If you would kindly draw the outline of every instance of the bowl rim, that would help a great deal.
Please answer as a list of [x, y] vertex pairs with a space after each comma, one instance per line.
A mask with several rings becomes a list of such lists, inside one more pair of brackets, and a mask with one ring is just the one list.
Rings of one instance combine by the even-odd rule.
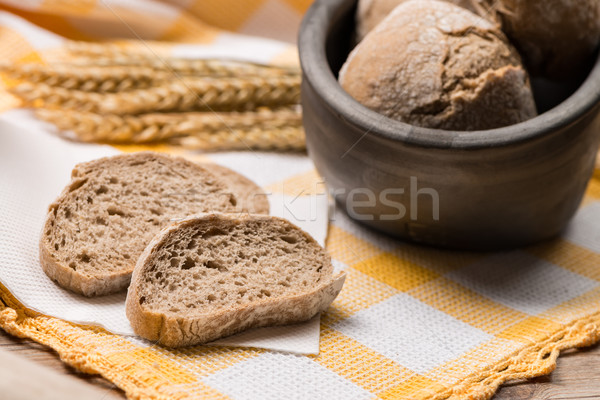
[[572, 124], [583, 118], [596, 106], [600, 103], [600, 54], [586, 79], [574, 93], [557, 106], [529, 120], [509, 126], [487, 130], [471, 131], [453, 131], [420, 127], [391, 119], [365, 107], [344, 91], [331, 70], [326, 55], [326, 42], [333, 24], [339, 20], [341, 14], [354, 7], [355, 0], [316, 0], [305, 14], [299, 31], [298, 42], [299, 55], [304, 78], [321, 99], [350, 123], [363, 129], [364, 136], [371, 135], [387, 140], [425, 147], [463, 149], [472, 149], [507, 146], [535, 139]]

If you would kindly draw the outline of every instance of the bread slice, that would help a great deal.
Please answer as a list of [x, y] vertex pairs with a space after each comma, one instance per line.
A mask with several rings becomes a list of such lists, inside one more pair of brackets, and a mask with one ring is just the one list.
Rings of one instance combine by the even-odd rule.
[[244, 176], [237, 173], [228, 168], [218, 164], [204, 163], [200, 165], [206, 168], [222, 182], [226, 184], [235, 195], [238, 203], [242, 205], [243, 211], [255, 214], [269, 214], [269, 204], [267, 196], [263, 190], [258, 187], [254, 182]]
[[127, 295], [126, 308], [127, 316], [135, 332], [142, 337], [170, 347], [200, 344], [233, 334], [251, 327], [286, 324], [308, 320], [319, 312], [327, 308], [341, 290], [345, 277], [343, 272], [334, 277], [330, 257], [320, 245], [306, 233], [288, 221], [275, 217], [252, 215], [241, 216], [212, 213], [188, 218], [176, 223], [161, 231], [148, 246], [138, 260]]
[[40, 262], [45, 273], [62, 287], [87, 296], [98, 296], [127, 289], [137, 259], [154, 235], [170, 223], [173, 218], [181, 218], [201, 212], [211, 211], [268, 213], [268, 202], [261, 189], [250, 181], [223, 167], [203, 167], [184, 159], [150, 152], [142, 152], [105, 158], [77, 165], [72, 172], [72, 180], [56, 200], [50, 205], [40, 242]]

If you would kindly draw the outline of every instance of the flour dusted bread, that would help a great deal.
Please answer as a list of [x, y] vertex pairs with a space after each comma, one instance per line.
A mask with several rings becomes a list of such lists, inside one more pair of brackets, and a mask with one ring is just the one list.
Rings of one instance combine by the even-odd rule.
[[[528, 67], [533, 73], [543, 75], [547, 77], [563, 79], [571, 77], [581, 68], [598, 47], [600, 43], [600, 1], [596, 0], [444, 0], [471, 11], [499, 25], [520, 51]], [[395, 7], [409, 0], [359, 0], [356, 17], [356, 34], [359, 41], [378, 25]]]
[[339, 80], [345, 91], [368, 108], [394, 119], [418, 126], [441, 129], [467, 131], [491, 129], [518, 123], [536, 116], [536, 109], [527, 74], [517, 53], [497, 26], [467, 10], [449, 3], [430, 0], [410, 0], [398, 6], [352, 51], [340, 72]]
[[268, 213], [268, 203], [261, 189], [250, 181], [231, 171], [218, 166], [201, 166], [184, 159], [148, 152], [143, 152], [105, 158], [77, 165], [72, 172], [72, 180], [50, 207], [40, 241], [40, 263], [46, 274], [64, 288], [88, 296], [95, 296], [116, 292], [127, 288], [137, 259], [145, 247], [159, 230], [169, 224], [171, 219], [209, 211]]
[[322, 247], [307, 234], [286, 220], [274, 217], [254, 215], [241, 216], [212, 213], [188, 218], [166, 228], [153, 239], [138, 260], [128, 292], [126, 306], [127, 316], [135, 332], [142, 337], [172, 347], [199, 344], [236, 333], [251, 327], [285, 324], [307, 320], [328, 307], [342, 288], [345, 274], [334, 276], [330, 258]]
[[[357, 8], [356, 19], [356, 33], [358, 41], [362, 40], [365, 36], [381, 22], [395, 8], [408, 0], [359, 0]], [[481, 0], [444, 0], [456, 5], [477, 13], [485, 12], [486, 8], [481, 4]]]

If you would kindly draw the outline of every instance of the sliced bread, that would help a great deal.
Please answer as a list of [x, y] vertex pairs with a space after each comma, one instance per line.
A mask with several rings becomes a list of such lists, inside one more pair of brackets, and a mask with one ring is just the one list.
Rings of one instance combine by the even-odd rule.
[[345, 277], [344, 272], [334, 276], [330, 257], [322, 247], [306, 233], [288, 221], [277, 217], [212, 213], [191, 217], [175, 223], [161, 231], [146, 248], [138, 260], [127, 295], [126, 308], [127, 316], [135, 332], [142, 337], [170, 347], [200, 344], [233, 334], [251, 327], [286, 324], [308, 320], [319, 312], [327, 308], [341, 290]]
[[172, 219], [209, 211], [268, 213], [268, 202], [261, 189], [250, 181], [223, 167], [201, 166], [181, 158], [149, 152], [141, 152], [99, 159], [77, 165], [72, 172], [72, 180], [56, 200], [50, 205], [40, 242], [40, 262], [45, 273], [62, 287], [87, 296], [98, 296], [127, 289], [137, 259], [154, 235], [170, 223]]
[[231, 192], [235, 194], [237, 201], [242, 207], [245, 212], [256, 214], [269, 214], [269, 203], [266, 193], [261, 189], [252, 181], [246, 177], [240, 174], [235, 172], [228, 168], [218, 164], [207, 163], [199, 164], [206, 168], [222, 182], [227, 185]]

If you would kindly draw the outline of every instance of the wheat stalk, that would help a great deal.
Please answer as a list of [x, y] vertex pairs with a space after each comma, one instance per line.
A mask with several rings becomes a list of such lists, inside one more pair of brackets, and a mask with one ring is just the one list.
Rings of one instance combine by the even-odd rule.
[[168, 71], [181, 75], [222, 77], [243, 77], [260, 76], [267, 77], [271, 76], [300, 75], [299, 67], [270, 66], [247, 62], [218, 59], [188, 59], [168, 57], [164, 57], [146, 49], [138, 49], [126, 48], [113, 44], [104, 44], [81, 42], [71, 42], [67, 47], [67, 51], [71, 58], [70, 63], [81, 66], [135, 66], [151, 68], [160, 71]]
[[290, 126], [281, 128], [274, 129], [252, 128], [241, 135], [233, 131], [223, 131], [211, 134], [203, 132], [190, 136], [175, 138], [170, 142], [189, 149], [210, 151], [211, 150], [247, 150], [248, 148], [258, 150], [301, 151], [305, 150], [305, 137], [303, 128], [301, 126], [295, 127]]
[[283, 73], [281, 69], [256, 66], [252, 64], [232, 63], [216, 60], [176, 60], [172, 62], [173, 69], [168, 69], [164, 64], [162, 69], [157, 65], [145, 62], [137, 65], [118, 64], [118, 60], [110, 59], [106, 65], [93, 61], [93, 65], [67, 64], [58, 64], [46, 65], [33, 63], [23, 64], [0, 64], [0, 70], [13, 79], [76, 90], [94, 92], [115, 92], [159, 86], [162, 82], [179, 79], [183, 76], [191, 76], [198, 77], [205, 76], [213, 78], [224, 77], [272, 77], [295, 76], [291, 73], [287, 74]]
[[147, 67], [87, 67], [79, 68], [66, 64], [52, 65], [32, 64], [5, 64], [0, 66], [0, 70], [11, 78], [38, 84], [60, 87], [67, 89], [94, 92], [116, 92], [150, 87], [169, 78], [170, 74], [163, 72], [159, 72]]
[[300, 77], [282, 77], [260, 78], [256, 77], [243, 79], [235, 78], [220, 79], [206, 78], [187, 78], [171, 82], [164, 82], [161, 86], [118, 93], [110, 93], [104, 94], [54, 87], [44, 84], [22, 84], [12, 89], [13, 93], [23, 99], [27, 105], [34, 107], [59, 108], [110, 114], [136, 114], [154, 111], [169, 111], [216, 110], [224, 111], [256, 108], [260, 106], [276, 107], [298, 103], [300, 91]]
[[201, 112], [176, 113], [172, 114], [160, 113], [143, 114], [135, 116], [131, 115], [104, 115], [93, 113], [64, 110], [56, 110], [40, 109], [35, 112], [38, 117], [54, 124], [61, 129], [73, 131], [81, 141], [128, 142], [142, 143], [165, 140], [176, 136], [191, 135], [201, 131], [206, 132], [216, 132], [229, 129], [234, 130], [248, 130], [253, 127], [274, 129], [301, 125], [301, 115], [299, 111], [287, 108], [274, 110], [268, 109], [261, 109], [254, 112], [237, 112], [223, 113]]
[[[15, 87], [11, 91], [24, 100], [25, 104], [37, 108], [36, 113], [42, 119], [53, 123], [67, 135], [71, 132], [79, 140], [89, 142], [120, 143], [169, 143], [192, 149], [211, 150], [255, 149], [266, 150], [305, 150], [305, 140], [298, 103], [299, 99], [300, 73], [299, 68], [274, 67], [243, 62], [220, 60], [196, 60], [172, 58], [161, 58], [153, 54], [112, 45], [78, 43], [69, 46], [68, 63], [56, 63], [48, 66], [36, 64], [0, 65], [0, 70], [14, 79], [29, 82]], [[229, 112], [187, 112], [199, 110], [216, 110]], [[159, 111], [178, 111], [171, 114]]]
[[[39, 118], [54, 124], [60, 129], [74, 133], [77, 139], [86, 142], [123, 143], [134, 143], [139, 144], [166, 141], [188, 147], [207, 150], [212, 149], [224, 149], [228, 143], [238, 148], [285, 149], [303, 150], [304, 140], [300, 111], [291, 109], [282, 109], [278, 110], [262, 109], [256, 112], [208, 113], [146, 114], [137, 116], [103, 115], [91, 113], [60, 110], [39, 109], [35, 112]], [[264, 143], [257, 143], [261, 137]]]
[[114, 66], [129, 67], [143, 67], [150, 68], [156, 71], [161, 71], [170, 72], [175, 75], [200, 77], [204, 76], [217, 77], [249, 77], [258, 76], [262, 77], [279, 76], [295, 76], [300, 74], [300, 69], [296, 67], [278, 67], [228, 60], [198, 59], [164, 58], [159, 58], [152, 56], [142, 56], [126, 54], [125, 55], [86, 57], [77, 57], [72, 59], [69, 63], [74, 66], [81, 67], [91, 66], [108, 67]]

